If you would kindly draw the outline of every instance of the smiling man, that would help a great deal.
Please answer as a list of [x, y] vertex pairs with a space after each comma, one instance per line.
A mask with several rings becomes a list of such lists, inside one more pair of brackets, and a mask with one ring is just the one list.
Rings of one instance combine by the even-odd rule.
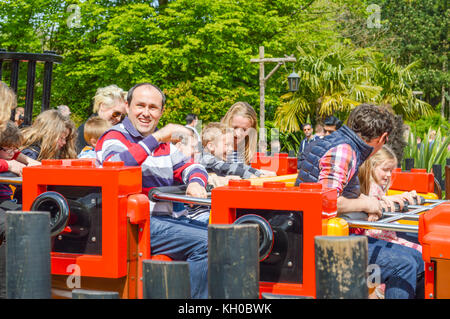
[[[97, 161], [101, 163], [108, 161], [123, 161], [126, 166], [142, 166], [142, 185], [144, 194], [148, 194], [149, 189], [154, 187], [187, 184], [186, 195], [197, 197], [206, 198], [206, 192], [205, 188], [208, 176], [206, 171], [202, 166], [191, 161], [170, 142], [173, 133], [190, 134], [190, 130], [181, 125], [169, 124], [160, 129], [156, 128], [164, 111], [165, 95], [157, 86], [149, 83], [141, 83], [136, 85], [128, 91], [126, 107], [127, 117], [120, 123], [114, 126], [101, 137], [96, 145]], [[150, 233], [152, 254], [164, 254], [175, 260], [184, 260], [189, 262], [192, 298], [207, 298], [207, 229], [205, 225], [186, 218], [187, 210], [177, 210], [171, 202], [151, 202], [151, 220]]]

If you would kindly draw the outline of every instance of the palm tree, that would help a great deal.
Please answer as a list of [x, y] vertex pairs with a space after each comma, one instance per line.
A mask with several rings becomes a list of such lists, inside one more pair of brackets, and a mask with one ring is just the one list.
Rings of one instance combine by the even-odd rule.
[[413, 91], [410, 85], [412, 81], [411, 69], [419, 65], [420, 61], [416, 61], [404, 67], [395, 64], [393, 60], [386, 61], [379, 57], [373, 57], [370, 61], [373, 70], [372, 77], [372, 81], [373, 81], [383, 88], [376, 100], [377, 103], [387, 105], [391, 105], [393, 109], [397, 114], [402, 115], [405, 120], [416, 120], [421, 117], [431, 115], [432, 111], [432, 107], [427, 103], [417, 98], [413, 95]]
[[431, 106], [415, 97], [409, 83], [413, 82], [410, 71], [418, 62], [409, 65], [403, 68], [395, 64], [391, 59], [388, 63], [369, 49], [357, 49], [338, 43], [323, 52], [319, 52], [313, 48], [310, 52], [306, 52], [302, 48], [298, 48], [300, 54], [297, 65], [301, 79], [298, 92], [285, 94], [281, 98], [282, 102], [276, 112], [274, 123], [281, 131], [292, 132], [299, 131], [301, 126], [308, 114], [316, 118], [321, 118], [333, 114], [341, 114], [343, 119], [357, 105], [364, 102], [391, 105], [394, 111], [407, 119], [413, 119], [431, 114]]
[[369, 78], [369, 71], [370, 65], [363, 63], [361, 56], [366, 55], [366, 49], [353, 50], [341, 44], [336, 44], [321, 54], [314, 50], [307, 54], [302, 48], [298, 48], [300, 55], [297, 66], [301, 77], [299, 90], [295, 93], [289, 93], [282, 96], [282, 102], [276, 113], [275, 122], [280, 129], [291, 132], [300, 130], [300, 125], [309, 113], [316, 118], [323, 117], [337, 112], [347, 113], [363, 101], [374, 101], [383, 88], [371, 84]]

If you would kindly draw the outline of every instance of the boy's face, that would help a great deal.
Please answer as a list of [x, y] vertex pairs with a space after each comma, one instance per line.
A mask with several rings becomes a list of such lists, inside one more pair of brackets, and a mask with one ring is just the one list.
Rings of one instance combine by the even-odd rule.
[[188, 140], [186, 144], [185, 144], [182, 142], [178, 142], [176, 145], [177, 148], [186, 156], [190, 158], [195, 154], [197, 150], [197, 146], [198, 142], [196, 138], [192, 135], [189, 135], [187, 138]]
[[228, 154], [229, 154], [233, 151], [234, 141], [234, 136], [232, 132], [223, 135], [217, 138], [213, 144], [213, 149], [211, 149], [211, 153], [216, 157], [224, 161], [226, 161]]
[[0, 147], [0, 158], [6, 160], [12, 160], [14, 156], [16, 151], [17, 151], [17, 148], [11, 147]]

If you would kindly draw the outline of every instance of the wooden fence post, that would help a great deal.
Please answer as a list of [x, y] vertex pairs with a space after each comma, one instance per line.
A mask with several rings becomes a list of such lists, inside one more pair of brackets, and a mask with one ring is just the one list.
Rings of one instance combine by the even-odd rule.
[[366, 276], [366, 272], [368, 260], [368, 250], [367, 237], [363, 236], [315, 236], [316, 294], [317, 299], [368, 299], [368, 289]]
[[143, 260], [143, 299], [190, 299], [191, 297], [189, 263], [184, 261], [170, 261], [148, 260]]
[[230, 225], [217, 225], [211, 224], [208, 228], [208, 290], [209, 298], [214, 299], [256, 299], [259, 295], [259, 230], [258, 225], [254, 224]]
[[51, 247], [50, 236], [50, 218], [48, 212], [36, 212], [6, 211], [6, 291], [8, 299], [32, 299], [51, 298], [51, 279], [50, 256]]

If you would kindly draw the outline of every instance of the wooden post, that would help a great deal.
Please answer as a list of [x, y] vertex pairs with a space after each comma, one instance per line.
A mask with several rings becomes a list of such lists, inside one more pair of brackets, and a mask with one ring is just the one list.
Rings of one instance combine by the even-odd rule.
[[256, 299], [259, 295], [259, 227], [255, 224], [229, 225], [217, 225], [212, 224], [208, 226], [208, 288], [209, 298], [214, 299]]
[[367, 237], [363, 236], [315, 236], [315, 243], [316, 281], [316, 295], [317, 299], [368, 299], [368, 288], [366, 280], [366, 272], [368, 260], [368, 248]]
[[432, 166], [432, 170], [435, 180], [435, 191], [440, 199], [441, 197], [442, 199], [442, 187], [445, 187], [442, 182], [442, 166], [439, 164], [433, 164]]
[[[267, 143], [265, 125], [265, 85], [267, 81], [279, 68], [283, 63], [288, 62], [296, 62], [296, 58], [292, 56], [283, 58], [264, 58], [264, 46], [259, 46], [259, 59], [251, 59], [250, 62], [253, 63], [259, 63], [259, 75], [260, 97], [260, 121], [259, 125], [260, 129], [259, 134], [259, 152], [266, 153], [267, 149]], [[278, 64], [271, 70], [267, 76], [265, 76], [264, 62], [274, 63]]]
[[260, 64], [259, 74], [260, 96], [260, 117], [259, 121], [260, 125], [259, 140], [259, 151], [265, 153], [267, 149], [265, 134], [265, 72], [263, 58], [264, 60], [264, 46], [259, 46], [259, 57], [261, 61]]
[[448, 166], [445, 166], [445, 181], [446, 185], [445, 190], [445, 199], [450, 199], [450, 165], [446, 165]]
[[143, 260], [143, 299], [190, 299], [191, 297], [189, 263], [184, 261], [170, 261], [148, 260]]
[[73, 290], [72, 291], [72, 299], [119, 299], [119, 294], [118, 292], [108, 291], [85, 290], [86, 289], [75, 289]]
[[51, 248], [50, 239], [50, 218], [48, 212], [36, 212], [6, 211], [6, 290], [8, 299], [28, 299], [51, 298], [51, 285], [50, 252]]

